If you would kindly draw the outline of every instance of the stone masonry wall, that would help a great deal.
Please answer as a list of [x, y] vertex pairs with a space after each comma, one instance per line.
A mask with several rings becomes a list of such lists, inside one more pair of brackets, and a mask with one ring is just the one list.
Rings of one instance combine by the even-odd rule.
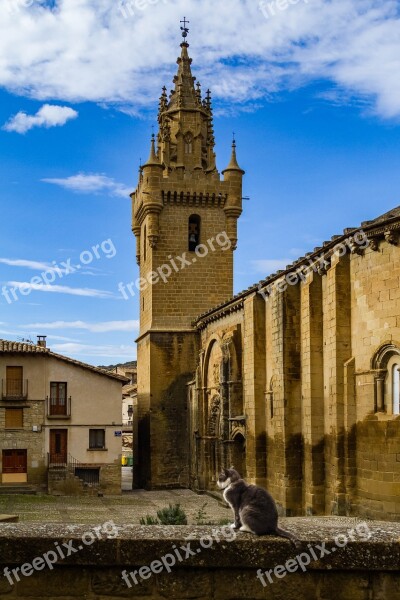
[[[29, 402], [19, 402], [19, 403], [7, 401], [0, 403], [0, 429], [1, 433], [0, 442], [0, 474], [2, 469], [2, 450], [15, 448], [27, 450], [27, 480], [29, 484], [38, 485], [46, 485], [47, 481], [47, 475], [46, 458], [44, 450], [44, 432], [41, 426], [44, 420], [45, 400], [39, 400], [29, 399]], [[23, 429], [5, 429], [5, 409], [9, 407], [23, 408]], [[35, 425], [40, 427], [38, 432], [33, 432], [31, 428]]]
[[[164, 265], [168, 265], [171, 272], [165, 282], [161, 280], [153, 285], [147, 285], [141, 295], [141, 333], [150, 327], [154, 329], [188, 329], [196, 316], [231, 297], [233, 289], [233, 249], [223, 250], [215, 239], [217, 235], [226, 231], [226, 217], [222, 209], [210, 207], [165, 205], [159, 218], [161, 235], [156, 249], [152, 249], [148, 246], [146, 253], [146, 260], [142, 259], [140, 273], [145, 279], [151, 271], [155, 271]], [[200, 242], [208, 248], [208, 254], [202, 257], [188, 251], [188, 221], [191, 214], [198, 214], [201, 218], [201, 227]], [[190, 264], [181, 269], [181, 263], [178, 259], [184, 252]], [[213, 238], [214, 252], [207, 241]], [[171, 260], [175, 262], [178, 271], [176, 271]], [[225, 249], [229, 241], [222, 245]], [[219, 240], [223, 243], [224, 235]], [[145, 240], [143, 234], [140, 239]]]
[[[325, 514], [356, 515], [400, 520], [400, 416], [392, 414], [391, 401], [392, 391], [390, 375], [386, 363], [376, 366], [376, 357], [389, 344], [394, 358], [400, 354], [400, 247], [395, 238], [382, 236], [363, 251], [336, 251], [324, 268], [312, 270], [294, 285], [286, 285], [282, 275], [260, 295], [255, 290], [234, 301], [236, 307], [240, 298], [243, 308], [234, 309], [235, 320], [242, 322], [241, 331], [244, 411], [246, 419], [246, 475], [250, 483], [265, 482], [283, 514]], [[223, 338], [229, 311], [229, 304], [216, 319], [212, 317], [202, 332], [202, 347], [205, 352], [211, 336]], [[379, 405], [377, 377], [381, 377], [383, 407]]]
[[188, 431], [189, 420], [187, 406], [187, 384], [192, 379], [195, 366], [195, 358], [199, 352], [196, 333], [166, 333], [149, 333], [139, 343], [138, 359], [147, 358], [147, 362], [143, 362], [138, 374], [139, 440], [139, 464], [140, 468], [139, 485], [147, 488], [187, 486], [189, 482]]

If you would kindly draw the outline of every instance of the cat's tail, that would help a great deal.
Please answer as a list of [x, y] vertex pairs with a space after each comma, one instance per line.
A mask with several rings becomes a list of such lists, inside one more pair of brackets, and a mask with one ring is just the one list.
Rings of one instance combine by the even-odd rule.
[[283, 537], [289, 539], [294, 546], [295, 548], [299, 548], [301, 546], [301, 542], [295, 535], [290, 532], [283, 529], [277, 526], [275, 530], [275, 532], [278, 536]]

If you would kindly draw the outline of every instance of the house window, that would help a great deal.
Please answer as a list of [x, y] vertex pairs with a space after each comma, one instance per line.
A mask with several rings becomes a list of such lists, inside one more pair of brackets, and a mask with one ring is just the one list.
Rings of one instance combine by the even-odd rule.
[[21, 398], [23, 395], [23, 366], [6, 366], [6, 396], [9, 398]]
[[23, 428], [23, 408], [5, 408], [5, 429], [19, 429]]
[[195, 251], [200, 242], [200, 231], [201, 219], [199, 215], [192, 215], [189, 217], [188, 230], [188, 249], [193, 252]]
[[50, 382], [50, 415], [67, 415], [67, 382]]
[[105, 449], [105, 430], [103, 429], [90, 429], [89, 432], [89, 449]]

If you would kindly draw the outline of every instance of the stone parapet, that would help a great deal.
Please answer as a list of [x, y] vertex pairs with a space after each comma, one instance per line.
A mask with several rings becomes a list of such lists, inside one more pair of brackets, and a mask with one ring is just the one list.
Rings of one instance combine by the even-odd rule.
[[[400, 598], [399, 574], [400, 556], [400, 523], [364, 522], [358, 519], [322, 517], [306, 518], [282, 519], [282, 525], [298, 535], [303, 547], [295, 550], [287, 540], [268, 536], [258, 538], [250, 534], [238, 533], [234, 540], [224, 527], [120, 526], [117, 537], [108, 537], [104, 531], [115, 534], [114, 528], [96, 525], [35, 525], [34, 530], [29, 524], [5, 524], [0, 526], [0, 597], [8, 599], [52, 598], [70, 600], [77, 597], [89, 599], [107, 600], [131, 597], [146, 599], [243, 600], [274, 598], [356, 600], [395, 600]], [[20, 581], [11, 586], [3, 575], [3, 568], [15, 569], [55, 549], [57, 545], [65, 550], [73, 545], [76, 550], [63, 560], [59, 559], [51, 570], [47, 568], [27, 576], [20, 575]], [[183, 561], [177, 561], [168, 574], [165, 568], [153, 575], [149, 569], [142, 571], [148, 576], [129, 587], [120, 576], [125, 569], [128, 574], [174, 553], [174, 548], [180, 549]], [[312, 559], [304, 570], [294, 566], [300, 553], [311, 553], [310, 546], [319, 560]], [[263, 573], [271, 569], [273, 581], [263, 586], [257, 576], [258, 569]], [[193, 554], [186, 559], [183, 547], [189, 544]], [[321, 548], [330, 552], [320, 559]], [[205, 549], [207, 539], [213, 544]], [[93, 533], [96, 529], [100, 532], [97, 538]], [[279, 577], [273, 574], [278, 566]], [[90, 545], [82, 544], [94, 538]], [[364, 535], [368, 531], [369, 539]]]

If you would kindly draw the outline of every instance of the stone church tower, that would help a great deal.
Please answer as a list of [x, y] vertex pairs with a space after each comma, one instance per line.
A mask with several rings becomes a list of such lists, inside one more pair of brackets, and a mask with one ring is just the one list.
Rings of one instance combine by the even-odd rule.
[[153, 133], [149, 158], [140, 169], [138, 187], [132, 195], [133, 209], [132, 229], [136, 238], [136, 255], [140, 270], [140, 332], [138, 340], [138, 429], [139, 463], [137, 484], [141, 487], [152, 488], [189, 484], [189, 458], [187, 384], [194, 378], [200, 345], [199, 334], [193, 325], [195, 317], [230, 298], [233, 293], [233, 255], [237, 242], [237, 220], [242, 211], [242, 179], [244, 172], [237, 163], [234, 141], [231, 159], [221, 178], [216, 166], [216, 156], [214, 151], [213, 116], [210, 90], [203, 97], [200, 85], [192, 75], [185, 22], [177, 73], [174, 79], [174, 88], [168, 97], [164, 86], [159, 103], [157, 144]]

